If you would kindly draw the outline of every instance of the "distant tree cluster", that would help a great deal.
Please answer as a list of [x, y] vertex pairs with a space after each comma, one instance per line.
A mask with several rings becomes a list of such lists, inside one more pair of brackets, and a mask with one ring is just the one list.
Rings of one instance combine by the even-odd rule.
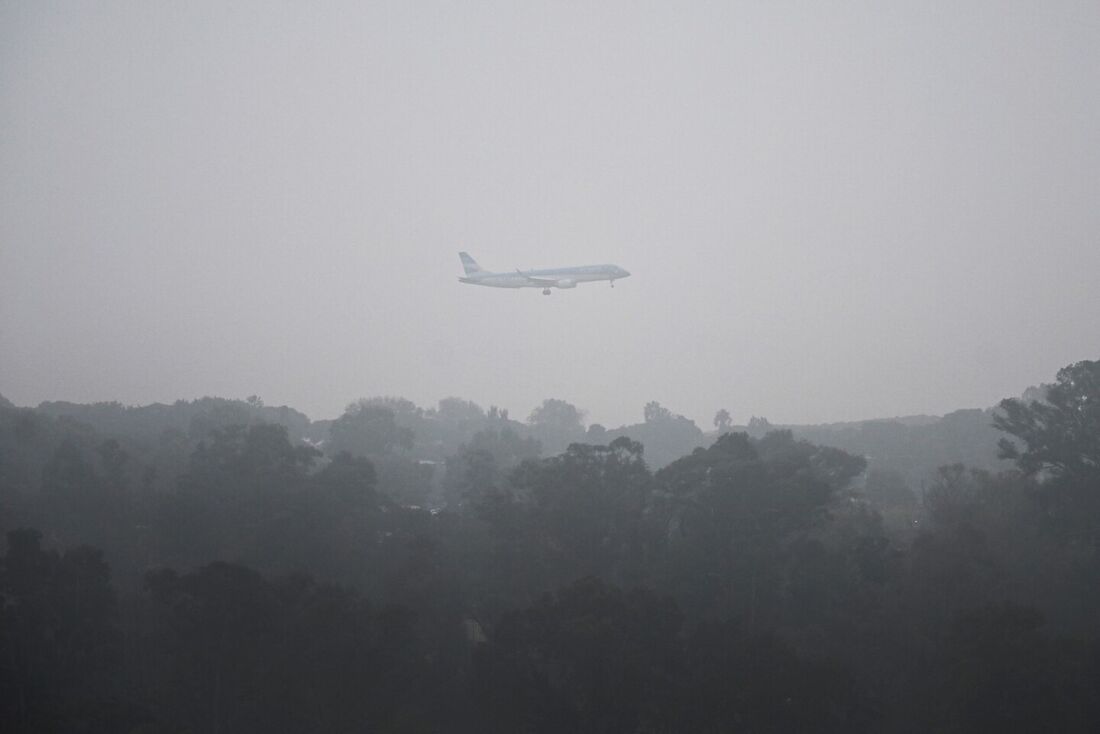
[[[1100, 362], [1082, 362], [1060, 370], [1056, 382], [987, 414], [1001, 436], [1002, 469], [948, 462], [917, 489], [888, 461], [816, 442], [758, 419], [742, 431], [720, 410], [710, 440], [689, 420], [652, 401], [643, 408], [644, 423], [619, 430], [584, 424], [584, 412], [562, 400], [546, 400], [522, 423], [454, 397], [426, 410], [398, 397], [356, 401], [337, 420], [316, 424], [256, 399], [130, 408], [110, 404], [22, 409], [0, 400], [0, 527], [7, 535], [0, 566], [0, 721], [13, 732], [563, 732], [591, 733], [1026, 731], [1094, 732], [1100, 717]], [[651, 460], [649, 440], [671, 454], [670, 460]]]

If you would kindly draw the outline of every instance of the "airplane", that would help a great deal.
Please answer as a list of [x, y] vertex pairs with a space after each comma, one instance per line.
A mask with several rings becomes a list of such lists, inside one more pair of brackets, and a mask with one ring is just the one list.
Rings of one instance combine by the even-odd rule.
[[514, 272], [491, 272], [483, 270], [467, 252], [460, 252], [459, 256], [465, 272], [465, 277], [460, 276], [459, 281], [463, 283], [503, 288], [514, 288], [533, 287], [542, 288], [543, 295], [550, 295], [552, 288], [567, 289], [576, 287], [578, 283], [607, 280], [613, 288], [615, 280], [631, 276], [630, 272], [616, 265], [608, 264], [523, 271], [518, 269]]

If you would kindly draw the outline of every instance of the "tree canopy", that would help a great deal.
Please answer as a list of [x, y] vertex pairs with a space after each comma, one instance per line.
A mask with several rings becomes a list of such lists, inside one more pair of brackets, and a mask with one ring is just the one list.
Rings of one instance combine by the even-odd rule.
[[1000, 412], [994, 416], [994, 425], [1014, 438], [1001, 438], [999, 445], [1002, 457], [1014, 460], [1022, 471], [1031, 475], [1044, 470], [1056, 475], [1100, 476], [1100, 361], [1082, 361], [1059, 370], [1055, 383], [1048, 386], [1042, 399], [1023, 400], [1012, 398], [1000, 402]]

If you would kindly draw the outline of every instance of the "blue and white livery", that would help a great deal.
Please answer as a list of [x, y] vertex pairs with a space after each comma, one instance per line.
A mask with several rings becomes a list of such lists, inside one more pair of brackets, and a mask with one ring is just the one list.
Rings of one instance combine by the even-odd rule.
[[609, 281], [613, 288], [615, 280], [631, 276], [630, 272], [616, 265], [608, 264], [583, 266], [536, 270], [516, 270], [512, 272], [491, 272], [483, 270], [467, 252], [460, 252], [459, 256], [465, 272], [465, 276], [460, 276], [459, 281], [464, 283], [503, 288], [522, 288], [527, 287], [542, 288], [543, 295], [550, 295], [551, 288], [572, 289], [582, 282]]

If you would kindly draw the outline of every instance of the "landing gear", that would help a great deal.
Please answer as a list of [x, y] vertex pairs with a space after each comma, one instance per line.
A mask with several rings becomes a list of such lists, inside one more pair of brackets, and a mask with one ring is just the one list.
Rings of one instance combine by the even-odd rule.
[[547, 295], [547, 296], [551, 294], [551, 290], [549, 288], [545, 288], [542, 292], [543, 295]]
[[610, 282], [610, 287], [613, 288], [614, 288], [614, 279], [611, 279]]

